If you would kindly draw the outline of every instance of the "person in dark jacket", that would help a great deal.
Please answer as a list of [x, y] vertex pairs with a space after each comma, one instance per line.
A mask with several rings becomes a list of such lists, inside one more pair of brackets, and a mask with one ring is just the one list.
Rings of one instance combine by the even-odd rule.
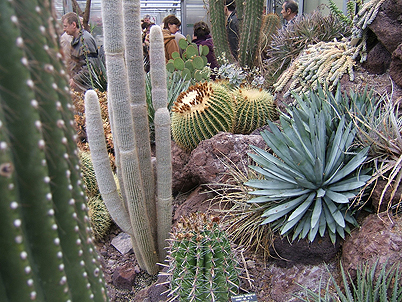
[[238, 18], [236, 12], [236, 7], [235, 0], [225, 0], [225, 4], [224, 11], [227, 18], [226, 27], [230, 49], [233, 56], [236, 60], [238, 59], [239, 37], [239, 25]]
[[77, 91], [85, 91], [91, 87], [88, 81], [90, 72], [88, 64], [99, 67], [101, 64], [98, 54], [98, 48], [92, 35], [87, 31], [83, 29], [76, 13], [71, 12], [66, 14], [62, 18], [64, 32], [69, 35], [72, 36], [70, 58], [69, 65], [70, 81], [69, 83], [71, 88]]
[[208, 46], [209, 50], [209, 52], [207, 56], [207, 60], [210, 64], [210, 68], [213, 69], [216, 67], [219, 67], [218, 64], [214, 51], [214, 47], [212, 38], [210, 34], [210, 30], [208, 26], [205, 22], [201, 21], [194, 24], [194, 33], [192, 42], [196, 43], [198, 45], [204, 45]]

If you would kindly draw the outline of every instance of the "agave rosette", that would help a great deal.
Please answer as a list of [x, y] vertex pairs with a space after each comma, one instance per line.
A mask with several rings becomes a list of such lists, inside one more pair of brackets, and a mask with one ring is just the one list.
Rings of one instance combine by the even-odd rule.
[[356, 132], [351, 123], [346, 123], [344, 116], [340, 119], [333, 118], [336, 130], [329, 136], [326, 126], [330, 117], [322, 111], [313, 111], [307, 112], [308, 119], [300, 117], [302, 109], [293, 108], [292, 113], [292, 119], [280, 117], [282, 132], [273, 122], [268, 122], [272, 132], [265, 130], [261, 134], [269, 148], [273, 151], [274, 155], [255, 146], [250, 146], [257, 154], [248, 154], [258, 165], [250, 167], [262, 175], [264, 179], [253, 179], [246, 182], [249, 187], [256, 188], [250, 194], [258, 196], [248, 201], [264, 207], [263, 224], [269, 223], [283, 235], [289, 235], [293, 232], [292, 241], [298, 238], [307, 238], [312, 242], [318, 233], [323, 237], [327, 229], [332, 242], [336, 242], [336, 233], [344, 238], [345, 231], [349, 232], [349, 224], [357, 224], [350, 207], [351, 201], [370, 178], [361, 168], [367, 156], [368, 148], [353, 150], [352, 146]]

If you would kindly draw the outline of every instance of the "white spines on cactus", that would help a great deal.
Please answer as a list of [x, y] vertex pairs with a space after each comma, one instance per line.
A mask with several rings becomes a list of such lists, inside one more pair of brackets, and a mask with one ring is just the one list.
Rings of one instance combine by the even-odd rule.
[[133, 236], [133, 233], [128, 213], [121, 202], [112, 171], [110, 168], [110, 164], [103, 128], [100, 106], [96, 92], [92, 90], [88, 90], [85, 94], [86, 129], [93, 164], [100, 192], [108, 210], [112, 218], [119, 227], [125, 232]]
[[155, 125], [155, 142], [157, 162], [156, 168], [157, 174], [157, 204], [156, 202], [158, 222], [157, 229], [158, 237], [157, 235], [160, 262], [163, 261], [166, 255], [166, 241], [169, 237], [172, 215], [172, 174], [171, 151], [171, 129], [170, 114], [167, 108], [167, 92], [166, 73], [163, 38], [162, 32], [159, 26], [152, 26], [150, 34], [150, 68], [152, 88], [152, 98], [155, 111], [154, 123]]
[[114, 151], [119, 153], [120, 165], [123, 178], [124, 188], [127, 200], [127, 205], [134, 234], [133, 239], [137, 248], [136, 255], [138, 259], [142, 259], [141, 267], [145, 269], [150, 274], [155, 274], [157, 271], [157, 252], [147, 210], [143, 183], [140, 170], [139, 157], [138, 157], [133, 120], [130, 103], [127, 68], [124, 56], [125, 47], [124, 46], [125, 40], [122, 35], [123, 29], [123, 16], [122, 1], [106, 0], [102, 2], [102, 13], [105, 41], [106, 62], [108, 82], [108, 93], [110, 97], [109, 110], [113, 111], [112, 129], [114, 130], [114, 138], [117, 142], [118, 148]]

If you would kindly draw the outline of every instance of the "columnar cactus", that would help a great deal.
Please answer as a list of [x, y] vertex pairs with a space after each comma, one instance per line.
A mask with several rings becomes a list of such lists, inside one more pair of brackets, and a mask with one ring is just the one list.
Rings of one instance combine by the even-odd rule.
[[3, 33], [2, 44], [0, 51], [0, 67], [2, 71], [0, 78], [0, 185], [2, 194], [0, 196], [0, 246], [0, 301], [102, 301], [106, 300], [101, 273], [97, 263], [89, 227], [77, 153], [77, 149], [74, 137], [72, 105], [68, 93], [67, 80], [60, 59], [57, 55], [57, 38], [48, 1], [14, 1], [0, 0], [0, 22]]
[[226, 58], [231, 63], [236, 62], [232, 55], [229, 47], [228, 38], [226, 30], [226, 18], [224, 12], [224, 0], [209, 0], [209, 9], [211, 24], [211, 32], [216, 50], [217, 56], [221, 56], [224, 52]]
[[230, 243], [225, 233], [220, 227], [218, 218], [209, 219], [206, 215], [193, 213], [190, 217], [182, 218], [177, 227], [171, 234], [168, 261], [168, 271], [164, 274], [169, 276], [171, 301], [200, 301], [204, 302], [211, 301], [229, 301], [231, 296], [238, 294], [239, 284], [239, 271], [231, 249]]
[[102, 197], [112, 217], [122, 230], [131, 235], [135, 255], [140, 267], [150, 274], [157, 274], [158, 254], [162, 258], [172, 220], [171, 197], [171, 178], [170, 125], [167, 101], [165, 61], [162, 55], [164, 51], [159, 26], [152, 31], [151, 40], [151, 67], [154, 107], [156, 111], [155, 117], [157, 160], [157, 203], [155, 199], [154, 177], [151, 162], [151, 155], [145, 88], [145, 76], [142, 63], [142, 56], [140, 22], [140, 0], [103, 0], [102, 5], [108, 87], [109, 110], [115, 150], [117, 171], [122, 198], [119, 196], [108, 159], [105, 140], [103, 135], [101, 115], [96, 93], [89, 90], [85, 96], [85, 109], [87, 117], [87, 134], [97, 180]]
[[239, 44], [239, 62], [240, 66], [245, 67], [253, 67], [256, 59], [261, 26], [262, 24], [262, 13], [265, 0], [255, 0], [253, 1], [247, 1], [244, 8], [243, 20], [241, 24]]

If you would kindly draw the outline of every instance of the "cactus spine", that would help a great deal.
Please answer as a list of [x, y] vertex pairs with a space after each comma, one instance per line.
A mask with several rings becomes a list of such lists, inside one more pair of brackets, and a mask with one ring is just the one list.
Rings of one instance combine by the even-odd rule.
[[[171, 178], [170, 145], [169, 120], [165, 109], [167, 105], [166, 79], [159, 74], [153, 81], [154, 99], [158, 101], [154, 106], [158, 113], [155, 117], [155, 123], [158, 127], [157, 139], [158, 185], [158, 210], [156, 206], [153, 171], [151, 163], [151, 155], [145, 93], [145, 76], [142, 63], [142, 57], [140, 23], [140, 1], [128, 0], [124, 1], [104, 0], [102, 5], [108, 85], [109, 109], [115, 148], [117, 170], [122, 199], [120, 199], [107, 157], [106, 143], [102, 131], [102, 122], [96, 92], [90, 91], [86, 92], [87, 133], [95, 171], [102, 197], [113, 219], [123, 230], [131, 235], [134, 251], [140, 266], [150, 274], [157, 274], [158, 254], [163, 255], [166, 240], [160, 239], [157, 247], [157, 237], [166, 238], [171, 226]], [[154, 64], [166, 67], [154, 54], [151, 59], [151, 71], [155, 68]], [[163, 45], [156, 43], [153, 52], [163, 53]], [[161, 229], [157, 231], [157, 226]]]
[[169, 237], [171, 227], [172, 215], [172, 174], [171, 151], [171, 130], [170, 113], [168, 109], [167, 94], [166, 71], [164, 60], [164, 44], [162, 32], [159, 26], [155, 26], [151, 28], [150, 37], [150, 66], [152, 89], [152, 98], [155, 111], [154, 123], [155, 125], [155, 142], [157, 162], [156, 164], [157, 186], [157, 215], [158, 219], [157, 230], [157, 237], [159, 249], [159, 259], [161, 263], [166, 258], [166, 250], [161, 248], [166, 245], [166, 241]]
[[170, 279], [170, 295], [173, 300], [178, 299], [178, 301], [229, 301], [231, 295], [237, 294], [239, 286], [238, 271], [236, 267], [236, 263], [232, 254], [230, 243], [225, 233], [218, 224], [219, 218], [208, 219], [205, 214], [194, 214], [187, 218], [182, 218], [178, 225], [178, 228], [173, 231], [170, 239], [171, 243], [169, 250], [169, 268], [167, 274]]
[[240, 46], [239, 55], [239, 62], [240, 66], [245, 67], [247, 66], [251, 68], [253, 66], [256, 59], [259, 39], [261, 24], [262, 26], [262, 13], [265, 0], [255, 0], [253, 1], [247, 1], [244, 7], [244, 11], [242, 25], [240, 31], [239, 48]]
[[0, 255], [0, 296], [3, 301], [26, 301], [30, 300], [45, 301], [102, 301], [106, 299], [99, 268], [96, 266], [95, 253], [90, 234], [82, 184], [79, 174], [79, 163], [73, 134], [71, 104], [64, 71], [55, 47], [57, 39], [50, 12], [51, 8], [47, 1], [12, 1], [0, 0], [1, 13], [0, 23], [5, 34], [0, 51], [0, 65], [2, 70], [0, 100], [1, 173], [0, 184], [2, 191], [0, 199], [1, 208]]

